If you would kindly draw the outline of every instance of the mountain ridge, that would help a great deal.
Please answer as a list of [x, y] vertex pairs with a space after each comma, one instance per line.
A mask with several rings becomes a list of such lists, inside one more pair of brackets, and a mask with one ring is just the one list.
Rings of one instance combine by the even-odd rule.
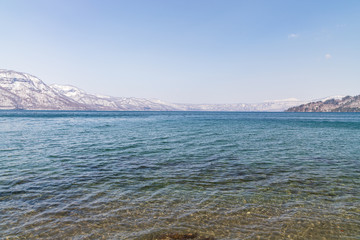
[[292, 107], [307, 103], [309, 101], [302, 101], [292, 98], [281, 100], [271, 100], [260, 103], [243, 103], [221, 104], [194, 104], [170, 103], [156, 99], [151, 99], [127, 97], [116, 97], [91, 94], [75, 86], [55, 84], [48, 85], [38, 78], [30, 74], [9, 70], [2, 69], [0, 72], [0, 109], [48, 110], [81, 110], [104, 111], [284, 111]]

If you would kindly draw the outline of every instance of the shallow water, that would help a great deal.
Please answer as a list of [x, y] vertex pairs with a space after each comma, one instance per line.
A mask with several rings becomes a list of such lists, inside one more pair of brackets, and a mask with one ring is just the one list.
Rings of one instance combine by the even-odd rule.
[[360, 113], [222, 113], [200, 112], [63, 112], [41, 111], [0, 111], [0, 239], [165, 239], [172, 234], [190, 234], [199, 239], [360, 239]]

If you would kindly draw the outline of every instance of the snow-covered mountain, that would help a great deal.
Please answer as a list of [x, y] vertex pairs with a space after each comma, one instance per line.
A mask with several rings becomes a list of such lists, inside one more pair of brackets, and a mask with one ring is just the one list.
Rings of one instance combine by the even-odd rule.
[[28, 74], [5, 70], [0, 70], [0, 109], [24, 109], [35, 110], [39, 109], [48, 110], [86, 110], [87, 107], [59, 93], [52, 88], [48, 86], [39, 79], [38, 78]]
[[283, 111], [291, 107], [306, 103], [306, 101], [302, 101], [292, 98], [291, 99], [277, 100], [267, 101], [259, 103], [245, 103], [223, 104], [174, 104], [180, 109], [186, 111], [270, 111], [274, 112], [279, 111]]
[[29, 74], [6, 70], [0, 70], [0, 109], [14, 109], [37, 110], [83, 110], [126, 111], [162, 111], [179, 110], [171, 104], [167, 104], [158, 100], [151, 100], [139, 98], [127, 98], [93, 95], [73, 86], [57, 85], [48, 86], [38, 78]]
[[90, 109], [99, 110], [118, 110], [118, 108], [114, 102], [111, 97], [100, 97], [93, 95], [89, 94], [82, 90], [73, 86], [65, 85], [61, 85], [53, 84], [55, 85], [50, 85], [51, 88], [58, 93], [62, 95], [64, 95], [69, 98], [76, 102], [89, 106]]
[[39, 110], [100, 110], [107, 111], [283, 111], [291, 107], [307, 103], [308, 102], [292, 99], [278, 100], [247, 104], [243, 103], [235, 104], [181, 104], [169, 103], [155, 99], [131, 98], [105, 96], [90, 94], [76, 87], [67, 85], [59, 85], [57, 84], [49, 86], [36, 77], [29, 74], [6, 70], [0, 70], [0, 109], [16, 109]]
[[179, 110], [170, 104], [156, 100], [151, 100], [140, 98], [132, 98], [116, 97], [97, 95], [90, 94], [76, 87], [67, 85], [59, 85], [51, 85], [50, 87], [59, 93], [79, 103], [86, 105], [89, 109], [94, 110], [119, 111], [119, 110], [128, 111], [142, 111], [147, 110], [160, 111], [164, 111]]

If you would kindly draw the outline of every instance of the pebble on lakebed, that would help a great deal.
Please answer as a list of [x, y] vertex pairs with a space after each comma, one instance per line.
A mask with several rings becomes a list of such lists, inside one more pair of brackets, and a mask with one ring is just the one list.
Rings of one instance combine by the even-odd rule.
[[167, 234], [166, 234], [156, 237], [155, 240], [186, 240], [190, 239], [199, 240], [215, 240], [215, 238], [211, 237], [204, 237], [200, 236], [196, 233], [169, 233]]

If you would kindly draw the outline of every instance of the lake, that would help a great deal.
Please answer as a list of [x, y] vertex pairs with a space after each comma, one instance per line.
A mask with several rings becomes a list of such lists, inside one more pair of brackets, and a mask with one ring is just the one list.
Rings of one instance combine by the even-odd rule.
[[360, 113], [276, 113], [254, 112], [78, 112], [46, 111], [0, 111], [0, 239], [170, 239], [181, 236], [187, 239], [360, 239]]

